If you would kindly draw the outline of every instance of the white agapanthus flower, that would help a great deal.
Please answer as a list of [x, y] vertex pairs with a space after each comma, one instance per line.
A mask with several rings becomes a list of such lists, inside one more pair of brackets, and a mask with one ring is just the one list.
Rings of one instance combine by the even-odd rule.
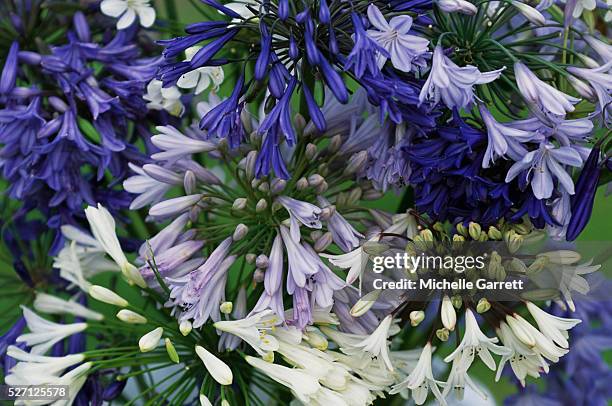
[[143, 97], [144, 100], [148, 101], [147, 106], [150, 110], [164, 110], [173, 115], [179, 117], [184, 113], [185, 107], [181, 101], [181, 93], [177, 86], [163, 87], [163, 83], [156, 79], [152, 79], [146, 87], [147, 92]]
[[58, 324], [47, 320], [41, 317], [26, 307], [21, 306], [25, 320], [30, 331], [17, 337], [16, 342], [22, 342], [31, 347], [31, 354], [44, 354], [54, 345], [65, 338], [77, 333], [84, 331], [87, 327], [87, 323]]
[[10, 357], [18, 361], [16, 365], [10, 369], [9, 373], [5, 379], [6, 384], [11, 385], [41, 385], [59, 377], [67, 368], [72, 367], [84, 361], [84, 354], [74, 354], [58, 357], [40, 355], [28, 352], [16, 346], [9, 346], [6, 353]]
[[[194, 92], [197, 95], [201, 93], [205, 90], [212, 84], [214, 91], [217, 91], [224, 79], [224, 72], [222, 67], [201, 67], [184, 74], [177, 80], [177, 86], [184, 89], [195, 89]], [[201, 46], [194, 46], [185, 50], [186, 57], [185, 61], [190, 61], [201, 48]]]
[[231, 370], [228, 365], [207, 350], [203, 346], [196, 345], [195, 348], [196, 353], [203, 363], [205, 367], [215, 381], [222, 385], [231, 385], [233, 380], [233, 375]]
[[155, 21], [156, 15], [155, 9], [150, 4], [150, 0], [103, 0], [100, 5], [100, 8], [103, 14], [115, 18], [119, 18], [116, 26], [119, 30], [127, 28], [133, 24], [137, 16], [142, 27], [151, 27]]
[[98, 320], [103, 320], [103, 315], [88, 308], [73, 300], [66, 300], [44, 293], [37, 293], [33, 305], [36, 310], [43, 313], [52, 314], [69, 314], [87, 319]]
[[389, 354], [389, 343], [388, 341], [389, 331], [392, 325], [393, 319], [392, 315], [388, 315], [383, 320], [370, 336], [369, 336], [359, 343], [354, 344], [354, 347], [367, 352], [381, 360], [389, 371], [393, 371], [394, 369]]
[[509, 361], [512, 371], [524, 387], [526, 376], [531, 376], [537, 379], [540, 375], [540, 370], [548, 370], [548, 365], [541, 355], [537, 353], [531, 348], [518, 339], [507, 323], [502, 321], [496, 332], [505, 346], [511, 350], [511, 354], [503, 355], [499, 364], [496, 376], [496, 381], [499, 381], [505, 364]]
[[229, 321], [219, 321], [214, 324], [214, 328], [235, 335], [243, 340], [262, 356], [271, 351], [276, 351], [279, 345], [276, 337], [267, 333], [282, 321], [270, 310], [265, 310], [239, 320]]
[[537, 324], [540, 331], [548, 338], [563, 348], [568, 348], [569, 344], [568, 339], [569, 336], [568, 331], [582, 321], [579, 319], [572, 319], [555, 316], [546, 312], [531, 302], [527, 302], [527, 307]]

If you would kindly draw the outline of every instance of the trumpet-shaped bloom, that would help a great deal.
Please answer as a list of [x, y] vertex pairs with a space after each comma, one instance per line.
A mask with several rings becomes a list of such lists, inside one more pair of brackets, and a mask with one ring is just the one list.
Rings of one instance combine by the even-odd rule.
[[17, 337], [16, 342], [22, 342], [31, 347], [31, 354], [44, 354], [55, 344], [65, 338], [77, 333], [84, 331], [87, 327], [87, 323], [58, 324], [47, 320], [39, 316], [26, 307], [22, 306], [23, 314], [30, 332], [21, 335]]
[[473, 85], [489, 83], [497, 79], [505, 68], [500, 69], [488, 72], [480, 72], [477, 67], [470, 65], [461, 68], [445, 55], [445, 51], [440, 44], [434, 48], [432, 67], [428, 77], [419, 95], [419, 101], [421, 104], [428, 100], [434, 107], [442, 100], [448, 108], [466, 108], [472, 105], [474, 98]]
[[276, 351], [278, 348], [278, 343], [275, 337], [267, 333], [270, 330], [274, 329], [275, 326], [281, 322], [280, 318], [274, 314], [273, 310], [265, 310], [261, 312], [253, 314], [243, 319], [231, 321], [218, 321], [213, 326], [219, 330], [235, 335], [239, 337], [246, 342], [261, 355], [263, 356], [270, 351]]
[[138, 16], [140, 24], [144, 27], [151, 27], [155, 21], [156, 15], [155, 9], [149, 4], [149, 0], [103, 0], [100, 5], [102, 13], [111, 17], [119, 18], [116, 25], [119, 30], [125, 29], [132, 25]]

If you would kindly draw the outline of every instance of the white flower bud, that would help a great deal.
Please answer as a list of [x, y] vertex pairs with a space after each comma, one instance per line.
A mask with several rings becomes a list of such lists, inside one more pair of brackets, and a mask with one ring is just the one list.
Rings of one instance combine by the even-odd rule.
[[262, 198], [262, 199], [259, 200], [256, 205], [256, 212], [259, 213], [260, 213], [266, 210], [268, 206], [268, 204], [266, 200]]
[[233, 308], [233, 303], [229, 301], [228, 301], [221, 303], [221, 304], [219, 308], [221, 313], [225, 314], [229, 314], [232, 312]]
[[360, 172], [368, 159], [368, 155], [367, 151], [360, 151], [360, 152], [353, 154], [349, 160], [347, 165], [343, 172], [345, 175], [349, 175]]
[[186, 336], [191, 332], [192, 328], [192, 323], [188, 320], [184, 320], [180, 322], [179, 326], [179, 330], [183, 336]]
[[411, 326], [415, 327], [419, 325], [425, 318], [425, 312], [421, 310], [417, 311], [413, 311], [409, 314]]
[[307, 330], [303, 337], [312, 347], [324, 352], [328, 347], [328, 340], [324, 336], [317, 332], [312, 330]]
[[558, 250], [542, 253], [537, 255], [537, 257], [543, 257], [547, 258], [550, 263], [560, 265], [568, 265], [576, 263], [581, 260], [581, 255], [577, 252], [569, 250]]
[[343, 142], [342, 138], [339, 134], [332, 137], [328, 147], [329, 151], [333, 153], [337, 152], [340, 148]]
[[321, 194], [325, 193], [328, 189], [328, 183], [325, 181], [322, 182], [322, 183], [315, 187], [315, 191], [317, 194]]
[[184, 189], [187, 195], [189, 195], [193, 194], [196, 190], [197, 184], [197, 180], [195, 175], [193, 171], [189, 170], [188, 169], [185, 173], [183, 180]]
[[308, 188], [309, 186], [308, 181], [306, 178], [302, 177], [296, 183], [296, 188], [298, 191], [302, 191]]
[[590, 101], [593, 101], [597, 99], [597, 96], [592, 87], [588, 85], [588, 84], [572, 75], [567, 74], [566, 78], [579, 95]]
[[320, 215], [320, 219], [325, 221], [329, 219], [335, 212], [335, 206], [331, 205], [322, 209]]
[[317, 152], [317, 146], [311, 143], [308, 143], [306, 146], [305, 151], [305, 155], [308, 160], [312, 160], [315, 156]]
[[250, 253], [249, 253], [245, 255], [245, 260], [248, 262], [246, 263], [253, 264], [256, 260], [256, 254]]
[[491, 304], [490, 303], [487, 299], [483, 297], [478, 301], [476, 309], [479, 314], [485, 313], [486, 312], [491, 308]]
[[263, 270], [258, 268], [253, 273], [253, 281], [256, 283], [260, 283], [264, 281], [265, 273]]
[[116, 315], [117, 318], [124, 322], [131, 324], [147, 324], [147, 319], [143, 316], [137, 313], [127, 309], [121, 309]]
[[139, 347], [141, 352], [147, 352], [151, 351], [157, 347], [161, 338], [163, 334], [163, 327], [159, 327], [142, 336], [139, 341]]
[[443, 11], [449, 13], [457, 12], [462, 13], [468, 15], [475, 15], [477, 11], [476, 6], [468, 1], [464, 0], [438, 0], [437, 3], [438, 7]]
[[115, 305], [121, 307], [125, 307], [128, 305], [128, 301], [123, 298], [112, 291], [104, 287], [96, 285], [94, 285], [89, 288], [89, 295], [93, 298], [99, 301], [109, 304]]
[[523, 1], [512, 0], [511, 4], [518, 9], [519, 12], [528, 20], [534, 24], [540, 26], [545, 25], [546, 21], [545, 17], [536, 9], [522, 2]]
[[381, 294], [381, 290], [379, 288], [368, 293], [359, 299], [351, 309], [350, 314], [354, 317], [359, 317], [363, 315], [368, 312], [373, 305]]
[[203, 394], [200, 394], [199, 396], [200, 406], [213, 406], [209, 399]]
[[245, 198], [239, 198], [235, 199], [232, 205], [232, 209], [235, 210], [243, 210], [246, 208], [247, 204], [247, 199]]
[[245, 171], [246, 177], [250, 180], [254, 178], [255, 168], [257, 157], [258, 155], [257, 151], [253, 151], [248, 152], [246, 159], [245, 167]]
[[249, 232], [249, 228], [245, 225], [241, 223], [237, 225], [232, 236], [233, 241], [238, 241], [245, 237], [248, 233]]
[[222, 385], [231, 385], [233, 379], [233, 375], [231, 369], [225, 363], [201, 346], [197, 345], [196, 344], [195, 349], [196, 353], [203, 363], [205, 367], [215, 381]]
[[441, 308], [441, 318], [443, 326], [450, 331], [454, 330], [456, 322], [456, 313], [451, 301], [449, 297], [446, 294], [443, 298]]
[[262, 182], [257, 188], [260, 192], [264, 193], [268, 193], [270, 190], [270, 186], [268, 182]]

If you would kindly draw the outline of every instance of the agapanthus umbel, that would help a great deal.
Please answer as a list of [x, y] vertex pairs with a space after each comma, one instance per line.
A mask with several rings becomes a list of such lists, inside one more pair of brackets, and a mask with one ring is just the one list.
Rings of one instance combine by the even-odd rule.
[[[268, 175], [272, 167], [277, 168], [280, 144], [285, 141], [291, 146], [296, 142], [294, 124], [290, 121], [293, 114], [292, 100], [300, 98], [318, 132], [325, 133], [329, 122], [321, 110], [320, 88], [324, 85], [329, 89], [329, 96], [344, 104], [349, 101], [349, 77], [366, 90], [371, 103], [381, 107], [381, 113], [397, 123], [404, 121], [433, 126], [431, 114], [417, 106], [420, 83], [412, 72], [424, 66], [428, 54], [427, 41], [418, 34], [427, 20], [419, 15], [431, 6], [431, 2], [385, 2], [379, 7], [362, 3], [306, 1], [289, 4], [284, 1], [222, 4], [216, 1], [204, 1], [219, 14], [218, 20], [191, 24], [185, 28], [186, 36], [160, 41], [165, 48], [163, 53], [165, 60], [156, 75], [166, 87], [177, 83], [180, 77], [202, 68], [230, 64], [240, 64], [239, 78], [229, 98], [202, 117], [199, 126], [211, 136], [228, 138], [233, 148], [245, 139], [238, 118], [248, 104], [260, 100], [255, 91], [266, 87], [269, 93], [265, 108], [269, 113], [258, 128], [259, 136], [265, 136], [266, 153], [258, 155], [258, 176]], [[188, 61], [176, 61], [190, 46], [202, 43], [202, 47]], [[277, 176], [288, 177], [286, 172], [276, 172]]]
[[[142, 98], [147, 82], [151, 80], [156, 69], [157, 58], [143, 58], [136, 42], [136, 28], [114, 32], [90, 27], [84, 14], [78, 11], [73, 17], [70, 27], [63, 38], [41, 51], [30, 43], [13, 42], [3, 68], [0, 101], [0, 142], [2, 146], [1, 174], [11, 183], [8, 192], [10, 196], [23, 202], [23, 213], [37, 208], [46, 215], [48, 226], [56, 228], [63, 224], [75, 222], [75, 218], [82, 216], [83, 203], [93, 204], [102, 202], [115, 209], [129, 206], [130, 196], [115, 187], [127, 172], [128, 161], [139, 162], [142, 158], [134, 143], [149, 132], [146, 125], [142, 120], [148, 112]], [[114, 180], [104, 177], [107, 172]]]

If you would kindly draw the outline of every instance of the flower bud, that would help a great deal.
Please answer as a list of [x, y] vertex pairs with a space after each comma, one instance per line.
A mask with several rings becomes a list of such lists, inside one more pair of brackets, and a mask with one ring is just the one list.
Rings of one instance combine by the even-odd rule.
[[264, 281], [265, 273], [263, 270], [258, 268], [253, 273], [253, 281], [256, 283], [260, 283]]
[[331, 232], [325, 232], [320, 238], [316, 240], [314, 246], [314, 250], [317, 252], [322, 252], [326, 250], [332, 242], [333, 241]]
[[478, 302], [476, 307], [476, 311], [480, 314], [487, 312], [491, 307], [491, 305], [487, 299], [483, 297]]
[[506, 316], [506, 321], [514, 334], [519, 340], [530, 348], [535, 347], [536, 343], [535, 339], [529, 330], [529, 323], [519, 315], [515, 313], [515, 314]]
[[184, 320], [180, 322], [179, 326], [179, 330], [183, 336], [186, 336], [191, 332], [192, 328], [192, 323], [188, 320]]
[[488, 235], [490, 239], [495, 240], [501, 240], [502, 238], [502, 233], [496, 227], [492, 226], [490, 226], [488, 231]]
[[588, 84], [572, 75], [567, 75], [566, 78], [568, 81], [577, 92], [581, 96], [590, 101], [593, 101], [597, 99], [597, 96], [592, 87], [588, 85]]
[[477, 11], [477, 7], [470, 2], [465, 0], [438, 0], [436, 3], [441, 10], [448, 13], [459, 12], [468, 15], [475, 15]]
[[353, 154], [349, 160], [347, 165], [343, 172], [346, 175], [351, 175], [360, 172], [363, 168], [368, 158], [368, 154], [367, 151], [360, 151], [360, 152]]
[[335, 213], [335, 206], [331, 205], [322, 209], [320, 215], [320, 219], [326, 221]]
[[373, 305], [381, 294], [381, 290], [379, 288], [368, 293], [359, 299], [351, 309], [350, 312], [351, 316], [355, 317], [359, 317], [363, 315], [368, 312]]
[[256, 261], [256, 255], [252, 253], [249, 253], [245, 255], [245, 260], [246, 258], [247, 263], [252, 264]]
[[461, 235], [457, 234], [454, 234], [453, 237], [453, 241], [456, 242], [463, 242], [465, 241], [465, 237]]
[[256, 190], [262, 181], [261, 179], [255, 178], [251, 180], [251, 187]]
[[213, 406], [209, 399], [203, 394], [200, 394], [199, 396], [200, 406]]
[[268, 208], [268, 204], [266, 200], [262, 198], [262, 199], [259, 200], [256, 205], [256, 212], [259, 213], [263, 212], [264, 211]]
[[131, 324], [147, 324], [147, 319], [143, 316], [135, 312], [125, 309], [121, 309], [116, 315], [117, 318], [124, 322]]
[[568, 265], [576, 263], [581, 260], [581, 255], [577, 252], [569, 250], [558, 250], [542, 253], [537, 255], [537, 257], [543, 257], [547, 258], [550, 263], [560, 265]]
[[325, 181], [322, 182], [322, 183], [318, 185], [315, 189], [315, 191], [317, 194], [321, 194], [325, 193], [328, 189], [328, 183]]
[[142, 336], [139, 341], [139, 347], [141, 352], [147, 352], [151, 351], [157, 347], [161, 338], [163, 334], [163, 327], [159, 327]]
[[226, 301], [222, 303], [221, 304], [219, 308], [221, 313], [225, 314], [229, 314], [232, 312], [233, 308], [233, 303], [230, 301]]
[[168, 355], [171, 361], [175, 363], [179, 363], [179, 357], [177, 352], [173, 344], [169, 338], [165, 338], [164, 343], [165, 341], [165, 347]]
[[308, 182], [311, 187], [315, 187], [319, 185], [325, 181], [325, 180], [321, 175], [317, 174], [312, 174], [314, 175], [311, 175], [307, 178]]
[[225, 363], [201, 346], [197, 345], [196, 344], [195, 349], [196, 353], [203, 363], [205, 367], [215, 381], [222, 385], [231, 385], [233, 379], [233, 375], [230, 368]]
[[448, 340], [450, 334], [449, 330], [445, 328], [441, 328], [441, 329], [436, 330], [436, 335], [438, 338], [439, 339], [444, 342]]
[[324, 233], [320, 230], [313, 230], [315, 231], [311, 231], [309, 235], [312, 240], [315, 241], [320, 238], [323, 234]]
[[432, 231], [428, 229], [424, 229], [419, 232], [419, 236], [424, 240], [422, 241], [433, 242], [434, 240], [434, 239]]
[[235, 210], [243, 210], [246, 208], [247, 204], [247, 199], [245, 198], [239, 198], [235, 199], [232, 205], [232, 209]]
[[245, 225], [241, 223], [237, 225], [232, 236], [233, 241], [238, 241], [245, 237], [248, 234], [249, 228]]
[[482, 232], [481, 227], [480, 225], [474, 222], [470, 222], [468, 226], [468, 230], [470, 237], [474, 240], [479, 240], [481, 232]]
[[296, 183], [296, 188], [298, 191], [302, 191], [308, 188], [309, 186], [308, 181], [306, 178], [302, 177]]
[[313, 160], [317, 152], [317, 146], [311, 143], [308, 143], [306, 146], [305, 151], [305, 155], [308, 160]]
[[342, 144], [342, 137], [338, 134], [332, 137], [328, 147], [329, 151], [333, 153], [337, 152], [340, 148]]
[[528, 20], [534, 24], [540, 26], [545, 25], [546, 21], [545, 17], [536, 9], [526, 4], [521, 1], [516, 0], [512, 0], [511, 4], [518, 9], [519, 12]]
[[459, 234], [465, 237], [469, 236], [468, 235], [468, 231], [465, 226], [461, 223], [459, 223], [456, 225], [456, 229]]
[[357, 187], [352, 189], [351, 190], [348, 195], [347, 199], [347, 203], [348, 205], [355, 204], [360, 200], [363, 194], [363, 192], [361, 188]]
[[523, 237], [515, 232], [514, 230], [510, 230], [504, 234], [504, 239], [508, 248], [509, 252], [514, 254], [515, 253], [519, 250], [523, 242]]
[[417, 311], [413, 311], [409, 314], [411, 326], [415, 327], [419, 325], [425, 318], [425, 312], [421, 310]]
[[526, 271], [528, 275], [533, 275], [538, 273], [544, 269], [549, 262], [548, 258], [544, 256], [538, 256], [529, 266]]
[[456, 322], [456, 313], [451, 301], [449, 297], [446, 294], [443, 298], [441, 308], [441, 320], [444, 327], [450, 331], [454, 330]]
[[461, 296], [457, 295], [455, 295], [451, 297], [451, 301], [453, 305], [456, 309], [460, 309], [462, 306], [463, 305]]
[[249, 152], [246, 157], [245, 168], [246, 179], [250, 180], [254, 178], [256, 162], [258, 156], [257, 151], [252, 150], [254, 151], [249, 151]]
[[262, 182], [257, 188], [260, 192], [264, 193], [268, 193], [270, 190], [270, 186], [268, 182]]
[[294, 124], [298, 132], [302, 132], [303, 130], [306, 126], [306, 121], [303, 115], [299, 113], [296, 113], [294, 117]]
[[270, 186], [270, 191], [274, 194], [279, 194], [283, 192], [286, 186], [287, 182], [283, 179], [275, 178], [272, 182]]
[[128, 306], [128, 301], [124, 299], [112, 291], [104, 287], [96, 285], [94, 285], [89, 288], [89, 295], [93, 298], [97, 300], [108, 304], [115, 305], [120, 307], [124, 307]]
[[269, 258], [264, 254], [259, 254], [261, 255], [257, 256], [255, 263], [257, 268], [261, 268], [264, 269], [268, 268], [269, 264]]
[[197, 184], [197, 180], [195, 175], [193, 171], [189, 170], [188, 169], [185, 173], [183, 180], [184, 189], [187, 195], [189, 195], [193, 194], [196, 190]]
[[309, 343], [311, 347], [315, 348], [321, 351], [327, 350], [328, 346], [328, 340], [324, 336], [313, 329], [306, 331], [303, 336], [305, 340]]

